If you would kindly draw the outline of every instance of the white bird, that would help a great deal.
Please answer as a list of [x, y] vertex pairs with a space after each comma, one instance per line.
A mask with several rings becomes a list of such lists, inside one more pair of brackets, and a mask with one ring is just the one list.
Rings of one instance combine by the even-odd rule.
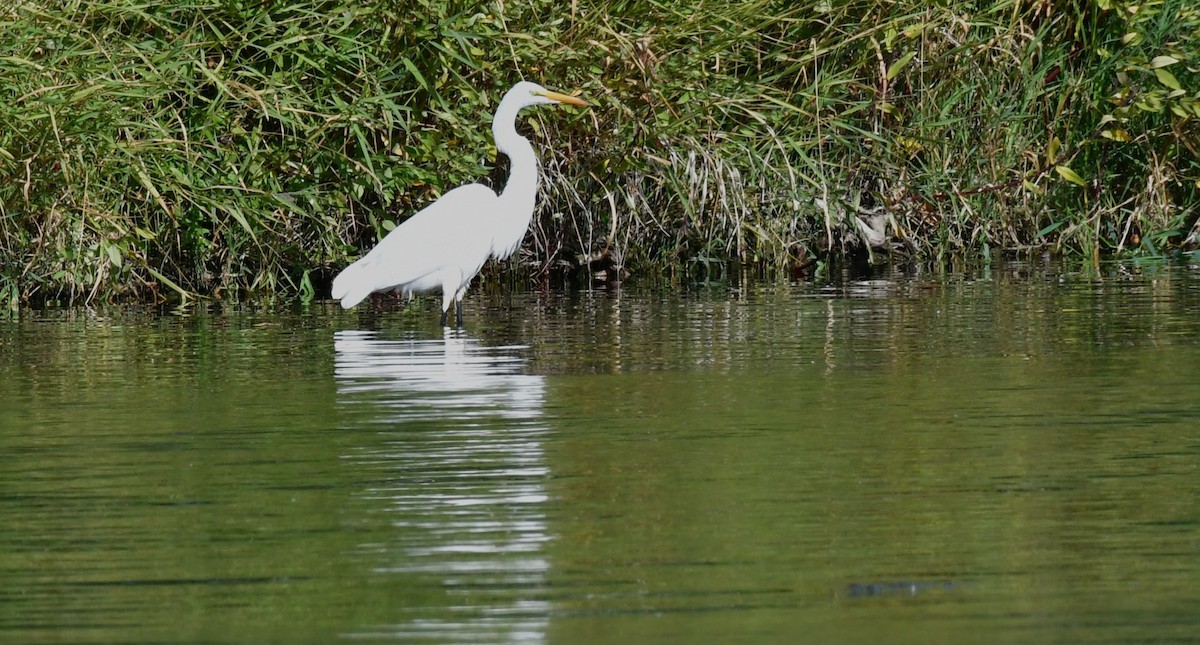
[[510, 172], [507, 184], [500, 194], [481, 184], [471, 184], [455, 188], [405, 221], [384, 237], [375, 248], [339, 273], [333, 280], [331, 294], [348, 310], [374, 292], [398, 291], [410, 299], [414, 293], [442, 289], [442, 326], [446, 326], [446, 319], [451, 303], [456, 303], [456, 324], [462, 327], [462, 299], [471, 281], [490, 257], [502, 260], [512, 255], [521, 244], [533, 214], [538, 187], [539, 167], [537, 157], [530, 142], [516, 132], [515, 120], [520, 109], [535, 105], [561, 103], [589, 106], [583, 99], [551, 91], [532, 82], [519, 82], [505, 94], [495, 114], [492, 129], [497, 150], [510, 158]]

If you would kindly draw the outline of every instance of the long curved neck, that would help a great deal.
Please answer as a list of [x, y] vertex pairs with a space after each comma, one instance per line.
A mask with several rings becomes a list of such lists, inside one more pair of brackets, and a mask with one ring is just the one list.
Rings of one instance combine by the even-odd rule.
[[515, 128], [515, 121], [517, 114], [523, 105], [519, 101], [503, 100], [493, 120], [493, 133], [498, 151], [508, 156], [510, 160], [509, 180], [499, 196], [501, 204], [492, 237], [492, 256], [502, 261], [510, 256], [519, 248], [533, 215], [538, 189], [539, 171], [538, 160], [530, 142], [518, 134]]
[[492, 128], [497, 150], [510, 158], [510, 171], [507, 183], [500, 195], [506, 201], [512, 201], [526, 207], [520, 212], [531, 212], [535, 201], [538, 187], [539, 167], [538, 160], [532, 146], [528, 140], [517, 133], [514, 123], [521, 106], [503, 100], [495, 115]]

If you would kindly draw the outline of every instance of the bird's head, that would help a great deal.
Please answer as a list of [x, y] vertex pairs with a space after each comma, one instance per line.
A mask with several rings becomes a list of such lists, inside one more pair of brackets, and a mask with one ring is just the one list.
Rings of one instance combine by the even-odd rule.
[[517, 100], [522, 107], [547, 104], [563, 103], [586, 107], [590, 104], [577, 97], [572, 96], [549, 90], [535, 83], [523, 81], [516, 84], [505, 96], [506, 101], [510, 96]]

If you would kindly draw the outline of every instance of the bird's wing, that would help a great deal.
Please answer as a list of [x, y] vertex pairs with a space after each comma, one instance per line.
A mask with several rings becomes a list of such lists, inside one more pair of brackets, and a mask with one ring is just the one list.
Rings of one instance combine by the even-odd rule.
[[[477, 235], [482, 225], [495, 216], [491, 211], [498, 196], [493, 190], [480, 184], [469, 184], [453, 189], [431, 204], [404, 221], [380, 241], [370, 254], [380, 254], [393, 258], [403, 256], [439, 256], [438, 250], [449, 249], [454, 242], [466, 236]], [[419, 270], [415, 265], [420, 263], [414, 262], [414, 270]], [[430, 260], [435, 263], [440, 260]]]
[[387, 269], [388, 279], [397, 284], [407, 283], [454, 263], [464, 245], [470, 247], [477, 239], [487, 235], [489, 247], [497, 194], [481, 184], [469, 184], [447, 192], [439, 199], [403, 222], [383, 239], [369, 255], [379, 255], [378, 262]]
[[493, 233], [497, 193], [479, 183], [456, 188], [403, 222], [387, 235], [366, 255], [348, 267], [335, 278], [332, 292], [347, 308], [375, 291], [403, 286], [450, 266], [459, 266], [474, 262], [480, 246], [484, 249], [476, 267], [465, 267], [466, 270], [477, 270], [487, 258]]

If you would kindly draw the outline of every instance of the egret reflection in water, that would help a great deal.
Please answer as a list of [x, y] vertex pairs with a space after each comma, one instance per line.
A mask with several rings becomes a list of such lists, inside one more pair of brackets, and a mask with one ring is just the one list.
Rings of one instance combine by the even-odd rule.
[[425, 637], [448, 635], [467, 640], [542, 640], [548, 608], [543, 600], [526, 600], [530, 588], [542, 587], [549, 564], [542, 547], [549, 538], [545, 516], [547, 466], [541, 441], [546, 430], [541, 420], [545, 386], [542, 376], [523, 374], [522, 346], [488, 347], [456, 331], [446, 330], [444, 339], [387, 339], [374, 332], [345, 331], [335, 334], [335, 373], [338, 401], [349, 421], [347, 429], [368, 433], [360, 448], [345, 457], [354, 468], [363, 472], [366, 486], [362, 493], [371, 508], [388, 515], [389, 541], [358, 545], [374, 576], [394, 576], [406, 589], [425, 588], [420, 606], [399, 607], [396, 624], [380, 625], [352, 636]]

